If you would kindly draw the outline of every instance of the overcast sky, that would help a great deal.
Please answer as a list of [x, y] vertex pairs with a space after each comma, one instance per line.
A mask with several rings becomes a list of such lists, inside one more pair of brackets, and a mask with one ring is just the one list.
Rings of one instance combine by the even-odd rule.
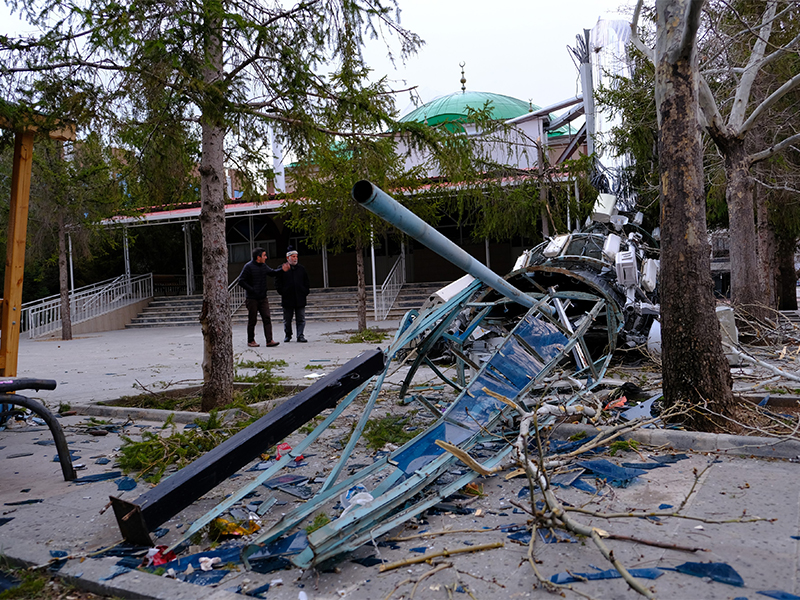
[[[461, 91], [461, 62], [465, 63], [466, 89], [504, 94], [545, 107], [580, 93], [578, 74], [567, 46], [575, 46], [576, 36], [595, 25], [599, 17], [631, 20], [624, 6], [634, 4], [634, 0], [493, 0], [399, 0], [401, 24], [417, 34], [426, 42], [417, 55], [395, 70], [386, 58], [385, 46], [373, 42], [366, 51], [367, 60], [375, 70], [374, 75], [387, 75], [397, 89], [415, 84], [423, 103], [437, 96]], [[398, 100], [398, 108], [403, 109], [408, 103], [406, 95]], [[621, 6], [623, 14], [616, 11]]]
[[[568, 49], [584, 28], [591, 29], [600, 17], [630, 19], [627, 15], [618, 13], [616, 9], [634, 4], [634, 0], [423, 0], [399, 0], [401, 24], [420, 36], [425, 42], [419, 53], [394, 69], [386, 57], [385, 46], [380, 42], [371, 42], [364, 53], [376, 76], [387, 75], [396, 89], [414, 86], [422, 102], [461, 90], [461, 63], [464, 63], [467, 90], [501, 93], [545, 107], [580, 93], [577, 72]], [[0, 33], [18, 34], [27, 28], [8, 15], [8, 8], [0, 1]], [[404, 112], [409, 108], [409, 94], [398, 97], [397, 107]]]

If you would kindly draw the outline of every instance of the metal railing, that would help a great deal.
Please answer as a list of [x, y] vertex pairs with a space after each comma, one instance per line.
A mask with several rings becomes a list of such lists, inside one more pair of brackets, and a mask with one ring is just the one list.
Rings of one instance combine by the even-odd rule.
[[405, 254], [401, 253], [386, 278], [379, 291], [375, 308], [375, 320], [386, 320], [391, 309], [402, 287], [406, 283]]
[[238, 309], [245, 303], [246, 295], [246, 291], [242, 287], [238, 285], [239, 277], [238, 277], [228, 286], [228, 290], [230, 298], [230, 309], [231, 315], [235, 314]]
[[[153, 278], [151, 274], [128, 277], [124, 275], [73, 290], [70, 294], [70, 309], [71, 321], [73, 325], [86, 321], [153, 296]], [[34, 338], [61, 329], [61, 299], [59, 294], [23, 304], [21, 309], [20, 332], [27, 332], [29, 338]]]

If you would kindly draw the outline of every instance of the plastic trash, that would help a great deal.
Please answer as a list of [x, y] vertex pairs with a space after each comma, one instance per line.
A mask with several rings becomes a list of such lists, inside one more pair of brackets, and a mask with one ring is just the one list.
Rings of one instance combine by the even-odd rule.
[[371, 503], [375, 498], [369, 493], [363, 485], [357, 484], [340, 495], [340, 503], [344, 509], [340, 517], [340, 518], [346, 515], [351, 510], [360, 506], [365, 506]]
[[281, 443], [276, 446], [276, 451], [277, 459], [281, 459], [283, 454], [287, 454], [292, 451], [292, 447], [287, 443]]

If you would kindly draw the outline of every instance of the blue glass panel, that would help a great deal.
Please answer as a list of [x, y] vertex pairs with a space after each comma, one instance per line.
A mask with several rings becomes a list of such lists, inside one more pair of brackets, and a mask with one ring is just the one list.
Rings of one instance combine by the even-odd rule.
[[450, 409], [445, 416], [449, 421], [453, 421], [463, 426], [476, 432], [483, 426], [487, 426], [490, 420], [500, 412], [506, 405], [495, 398], [481, 392], [474, 397], [463, 395]]
[[467, 388], [468, 394], [474, 397], [486, 394], [483, 389], [485, 388], [494, 393], [513, 400], [518, 394], [519, 390], [507, 380], [494, 375], [489, 371], [485, 371], [471, 380]]
[[500, 372], [520, 390], [529, 384], [544, 367], [543, 363], [529, 353], [524, 348], [517, 340], [509, 338], [489, 362], [490, 366]]
[[436, 440], [442, 440], [454, 445], [459, 444], [473, 435], [472, 431], [451, 423], [441, 421], [415, 439], [413, 445], [405, 449], [400, 450], [396, 455], [392, 457], [392, 461], [397, 463], [398, 467], [406, 473], [411, 473], [424, 467], [446, 451], [435, 444]]
[[555, 325], [546, 322], [532, 315], [527, 315], [518, 325], [514, 333], [524, 339], [539, 355], [544, 360], [548, 363], [560, 355], [568, 340], [558, 329]]

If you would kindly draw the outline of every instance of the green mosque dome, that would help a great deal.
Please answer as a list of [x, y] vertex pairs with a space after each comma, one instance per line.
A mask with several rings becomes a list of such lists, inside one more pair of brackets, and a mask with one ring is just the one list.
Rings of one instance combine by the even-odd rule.
[[468, 108], [475, 110], [481, 110], [490, 102], [490, 114], [493, 119], [506, 121], [522, 115], [539, 107], [509, 96], [493, 93], [468, 91], [454, 93], [440, 97], [417, 108], [400, 119], [403, 122], [421, 122], [433, 126], [446, 122], [457, 123], [465, 123], [470, 121]]
[[[463, 127], [459, 124], [471, 122], [468, 109], [481, 110], [489, 103], [491, 118], [500, 121], [506, 121], [540, 109], [537, 105], [508, 96], [489, 92], [463, 91], [439, 97], [417, 108], [401, 118], [400, 122], [418, 122], [433, 126], [444, 123], [447, 128], [454, 131]], [[548, 139], [577, 133], [568, 123], [557, 130], [547, 131]]]

